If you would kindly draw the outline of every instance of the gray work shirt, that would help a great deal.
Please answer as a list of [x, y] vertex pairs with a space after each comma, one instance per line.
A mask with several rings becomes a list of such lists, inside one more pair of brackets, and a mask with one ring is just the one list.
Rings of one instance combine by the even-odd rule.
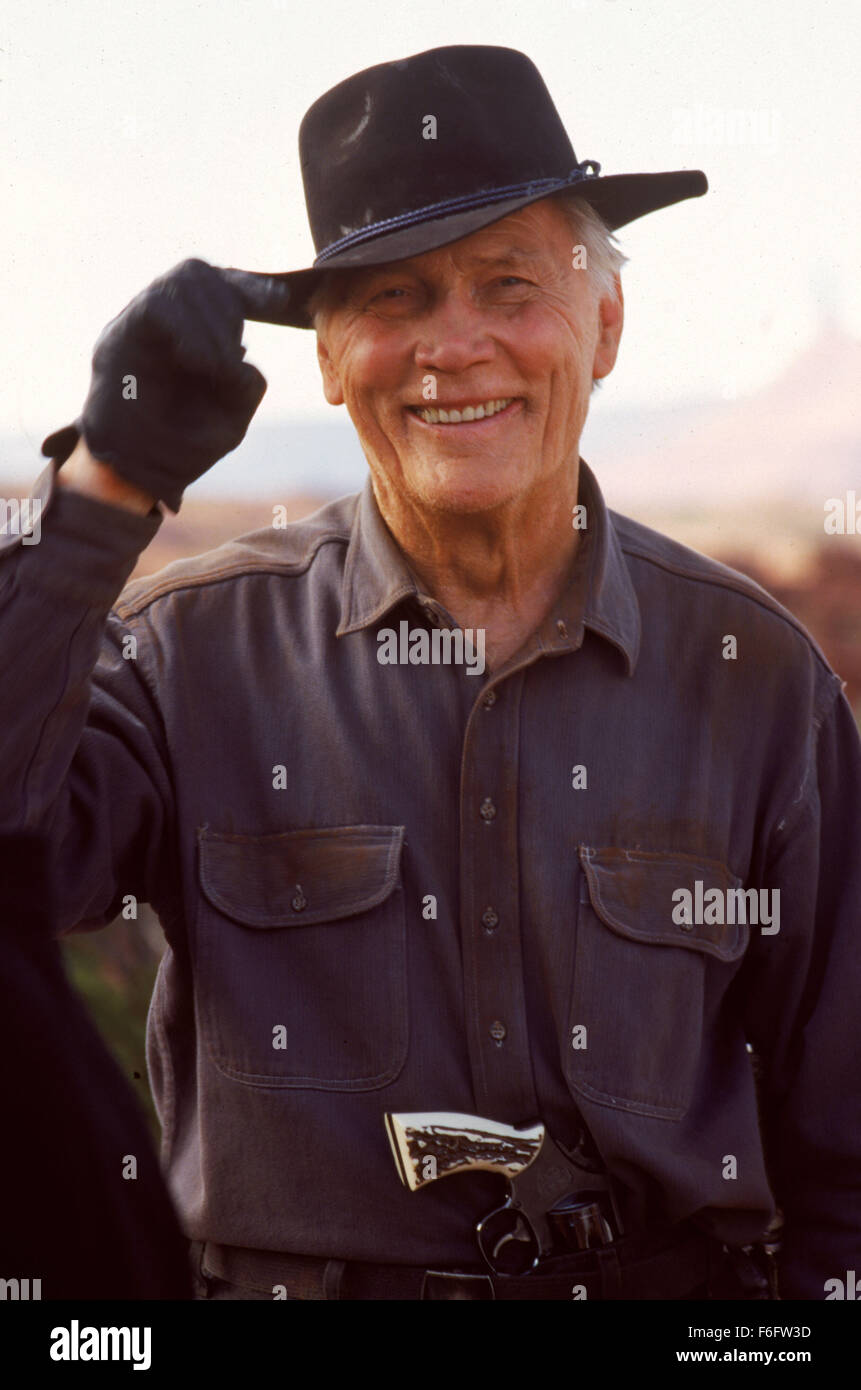
[[[148, 1059], [170, 1185], [188, 1237], [240, 1247], [438, 1266], [476, 1261], [473, 1223], [501, 1198], [499, 1177], [451, 1176], [414, 1195], [401, 1186], [383, 1126], [384, 1111], [453, 1110], [520, 1124], [540, 1118], [563, 1144], [575, 1141], [581, 1117], [618, 1183], [629, 1227], [692, 1216], [736, 1244], [761, 1236], [778, 1200], [786, 1216], [783, 1295], [822, 1298], [824, 1281], [859, 1266], [861, 1167], [861, 751], [842, 685], [801, 625], [752, 581], [608, 509], [585, 463], [579, 493], [589, 518], [567, 590], [515, 657], [478, 677], [464, 664], [380, 664], [380, 630], [453, 625], [444, 608], [419, 591], [367, 485], [299, 522], [262, 530], [123, 587], [159, 523], [56, 487], [51, 464], [33, 490], [43, 501], [40, 542], [0, 541], [2, 828], [42, 828], [52, 841], [63, 896], [58, 931], [107, 924], [131, 896], [155, 905], [168, 940], [148, 1020]], [[718, 920], [743, 915], [711, 906], [738, 888], [761, 890], [762, 920]], [[761, 1128], [748, 1042], [764, 1069]]]

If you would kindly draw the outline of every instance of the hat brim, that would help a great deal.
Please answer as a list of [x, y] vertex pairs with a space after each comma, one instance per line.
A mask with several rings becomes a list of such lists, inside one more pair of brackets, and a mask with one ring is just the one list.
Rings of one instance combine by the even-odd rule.
[[272, 278], [287, 283], [291, 292], [287, 307], [271, 320], [291, 327], [312, 328], [307, 303], [327, 273], [395, 262], [451, 244], [535, 202], [565, 192], [589, 202], [612, 232], [640, 217], [690, 198], [704, 195], [708, 188], [706, 175], [697, 169], [654, 173], [641, 173], [588, 178], [574, 184], [561, 180], [556, 188], [544, 186], [540, 191], [461, 212], [451, 213], [373, 236], [329, 256], [324, 262], [301, 270], [275, 274]]

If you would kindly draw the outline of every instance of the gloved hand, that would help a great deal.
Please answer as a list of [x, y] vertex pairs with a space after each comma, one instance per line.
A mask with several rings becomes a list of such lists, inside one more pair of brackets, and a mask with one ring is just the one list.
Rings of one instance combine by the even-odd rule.
[[244, 318], [251, 316], [278, 323], [278, 310], [286, 307], [290, 291], [279, 277], [214, 267], [199, 259], [187, 259], [156, 280], [107, 325], [95, 344], [90, 389], [79, 419], [51, 435], [42, 444], [42, 454], [65, 462], [82, 434], [92, 457], [111, 465], [120, 476], [178, 512], [184, 488], [240, 444], [266, 389], [266, 380], [255, 367], [243, 361], [245, 350], [241, 344]]

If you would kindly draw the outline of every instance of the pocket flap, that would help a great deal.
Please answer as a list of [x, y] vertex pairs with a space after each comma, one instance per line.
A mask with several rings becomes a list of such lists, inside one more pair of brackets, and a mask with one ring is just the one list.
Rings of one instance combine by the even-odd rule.
[[[736, 960], [744, 951], [750, 938], [746, 919], [750, 900], [737, 892], [742, 882], [722, 862], [683, 854], [627, 850], [615, 847], [597, 848], [580, 845], [579, 852], [594, 912], [615, 932], [634, 941], [679, 947], [706, 953], [724, 961]], [[676, 896], [683, 889], [690, 897]]]
[[200, 884], [206, 897], [219, 911], [245, 925], [261, 928], [310, 925], [354, 916], [380, 904], [391, 894], [397, 881], [404, 826], [359, 826], [307, 829], [259, 837], [216, 833], [203, 826], [198, 832]]

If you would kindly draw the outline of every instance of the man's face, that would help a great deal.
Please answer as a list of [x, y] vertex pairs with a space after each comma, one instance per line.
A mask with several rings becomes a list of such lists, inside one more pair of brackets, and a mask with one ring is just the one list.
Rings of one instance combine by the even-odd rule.
[[[318, 333], [318, 353], [328, 402], [346, 405], [366, 454], [377, 491], [390, 502], [455, 512], [481, 512], [536, 497], [575, 462], [593, 381], [612, 370], [622, 326], [621, 294], [600, 300], [585, 269], [573, 269], [572, 232], [559, 206], [545, 199], [451, 245], [413, 258], [355, 272], [346, 281], [342, 299]], [[445, 423], [426, 414], [429, 410], [460, 411], [462, 423]], [[472, 408], [485, 418], [463, 421], [463, 410]], [[431, 378], [437, 398], [428, 398]], [[506, 408], [490, 413], [501, 399]]]

